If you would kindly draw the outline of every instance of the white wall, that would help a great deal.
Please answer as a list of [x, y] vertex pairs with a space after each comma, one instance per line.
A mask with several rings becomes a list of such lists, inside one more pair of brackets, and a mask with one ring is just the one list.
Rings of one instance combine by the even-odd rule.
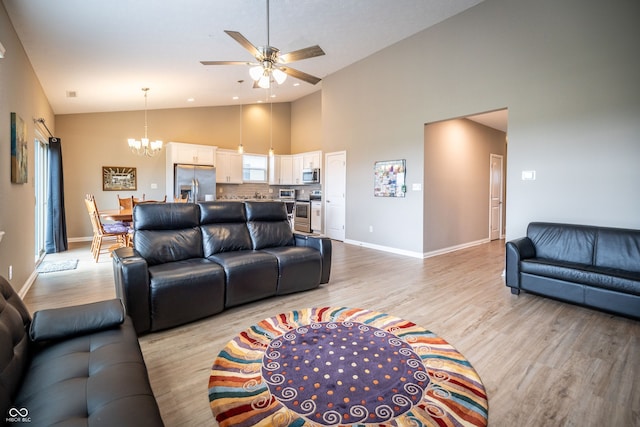
[[[523, 235], [530, 220], [549, 220], [640, 228], [640, 101], [640, 57], [637, 52], [640, 35], [640, 3], [622, 0], [604, 3], [596, 0], [534, 1], [488, 0], [323, 80], [323, 151], [347, 150], [347, 238], [421, 253], [424, 249], [423, 224], [431, 220], [423, 215], [423, 193], [409, 191], [406, 200], [373, 198], [371, 166], [375, 160], [407, 158], [408, 184], [423, 181], [423, 124], [509, 107], [506, 239]], [[522, 182], [521, 170], [537, 170], [537, 181]], [[375, 233], [368, 233], [368, 224], [374, 224]]]

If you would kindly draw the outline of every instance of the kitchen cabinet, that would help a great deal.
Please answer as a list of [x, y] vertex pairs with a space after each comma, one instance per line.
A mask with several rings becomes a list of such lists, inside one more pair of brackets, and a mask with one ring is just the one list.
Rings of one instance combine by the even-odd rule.
[[302, 154], [292, 155], [292, 184], [299, 185], [303, 184], [302, 175], [304, 157]]
[[239, 184], [243, 183], [243, 156], [235, 151], [231, 150], [216, 150], [216, 183]]
[[311, 200], [311, 227], [312, 231], [321, 232], [322, 228], [322, 212], [321, 201]]
[[216, 147], [210, 146], [191, 144], [170, 142], [167, 146], [167, 157], [172, 159], [172, 164], [178, 163], [185, 164], [210, 165], [215, 165]]
[[269, 169], [269, 184], [274, 185], [303, 185], [302, 174], [303, 169], [310, 168], [320, 168], [321, 162], [321, 151], [314, 151], [316, 152], [303, 153], [291, 155], [276, 155], [270, 158]]
[[321, 168], [322, 163], [321, 162], [321, 151], [314, 151], [312, 152], [302, 153], [303, 161], [303, 169]]
[[281, 173], [280, 175], [281, 167], [281, 156], [279, 155], [269, 156], [269, 185], [281, 185]]

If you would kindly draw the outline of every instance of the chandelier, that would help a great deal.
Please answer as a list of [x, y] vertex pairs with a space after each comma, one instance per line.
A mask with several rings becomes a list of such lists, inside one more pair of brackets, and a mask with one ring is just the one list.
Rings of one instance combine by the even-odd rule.
[[145, 100], [144, 119], [144, 137], [139, 140], [132, 138], [128, 138], [128, 145], [133, 153], [142, 156], [152, 157], [159, 153], [162, 149], [163, 143], [161, 140], [149, 141], [147, 134], [148, 127], [147, 122], [147, 93], [150, 88], [142, 88]]

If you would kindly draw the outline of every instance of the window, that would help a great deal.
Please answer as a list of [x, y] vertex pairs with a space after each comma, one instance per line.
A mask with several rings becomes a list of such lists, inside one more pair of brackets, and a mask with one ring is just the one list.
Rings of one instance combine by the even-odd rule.
[[243, 181], [260, 182], [267, 182], [267, 166], [268, 164], [266, 155], [248, 154], [243, 154]]

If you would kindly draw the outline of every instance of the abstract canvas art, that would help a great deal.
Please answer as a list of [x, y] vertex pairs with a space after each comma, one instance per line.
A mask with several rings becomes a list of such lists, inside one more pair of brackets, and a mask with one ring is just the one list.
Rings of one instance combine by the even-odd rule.
[[25, 124], [21, 117], [12, 111], [11, 116], [11, 182], [20, 184], [27, 183], [28, 177], [28, 154], [26, 128]]

